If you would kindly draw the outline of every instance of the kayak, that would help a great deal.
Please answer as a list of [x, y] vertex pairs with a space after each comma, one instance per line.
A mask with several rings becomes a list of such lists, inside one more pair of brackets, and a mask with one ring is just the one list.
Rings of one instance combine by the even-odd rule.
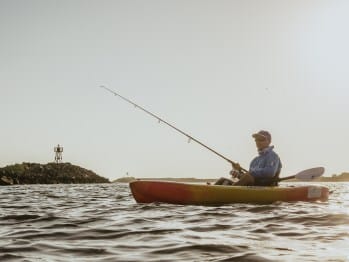
[[136, 180], [129, 183], [133, 196], [137, 203], [149, 203], [158, 202], [174, 204], [189, 205], [219, 205], [235, 203], [251, 203], [266, 204], [281, 201], [291, 202], [292, 201], [306, 201], [310, 202], [319, 201], [327, 201], [329, 196], [329, 190], [327, 187], [314, 185], [279, 187], [242, 186], [230, 186], [216, 185], [196, 184], [172, 182], [167, 181], [145, 180]]

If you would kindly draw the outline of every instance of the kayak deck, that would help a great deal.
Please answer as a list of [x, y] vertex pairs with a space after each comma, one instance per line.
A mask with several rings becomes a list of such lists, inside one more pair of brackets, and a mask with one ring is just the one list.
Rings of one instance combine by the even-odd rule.
[[173, 204], [192, 205], [218, 205], [234, 203], [258, 203], [263, 204], [272, 203], [278, 201], [284, 201], [288, 202], [295, 201], [328, 201], [329, 189], [323, 186], [316, 186], [312, 185], [306, 186], [284, 187], [231, 186], [215, 185], [195, 184], [150, 180], [136, 180], [129, 183], [134, 198], [137, 203], [145, 203], [160, 202]]

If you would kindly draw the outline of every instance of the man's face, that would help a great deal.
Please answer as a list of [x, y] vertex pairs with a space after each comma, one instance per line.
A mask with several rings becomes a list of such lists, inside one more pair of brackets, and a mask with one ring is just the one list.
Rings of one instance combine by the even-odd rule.
[[266, 148], [270, 145], [270, 141], [266, 138], [262, 136], [256, 136], [255, 139], [256, 146], [258, 150], [262, 150]]

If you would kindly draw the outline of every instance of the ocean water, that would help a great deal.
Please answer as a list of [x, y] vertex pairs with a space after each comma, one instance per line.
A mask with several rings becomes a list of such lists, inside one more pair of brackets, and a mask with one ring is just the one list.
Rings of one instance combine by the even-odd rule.
[[134, 200], [127, 184], [50, 185], [28, 185], [0, 187], [0, 261], [349, 261], [349, 183], [322, 183], [333, 191], [327, 203], [276, 203], [268, 205], [236, 204], [212, 207], [200, 206], [187, 206], [163, 204], [137, 204]]

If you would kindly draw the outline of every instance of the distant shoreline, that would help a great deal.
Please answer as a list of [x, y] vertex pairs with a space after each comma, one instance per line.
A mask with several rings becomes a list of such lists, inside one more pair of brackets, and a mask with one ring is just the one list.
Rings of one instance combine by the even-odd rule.
[[[211, 182], [211, 183], [217, 180], [219, 178], [215, 179], [208, 179], [188, 178], [144, 178], [126, 177], [122, 177], [112, 181], [113, 184], [114, 182], [121, 183], [128, 183], [134, 180], [150, 180], [171, 181], [176, 182], [193, 183], [200, 183]], [[313, 180], [311, 181], [314, 182], [349, 182], [349, 173], [343, 173], [339, 175], [334, 175], [331, 177], [320, 177]], [[300, 180], [295, 179], [291, 179], [289, 180], [283, 180], [286, 182], [305, 182]]]

